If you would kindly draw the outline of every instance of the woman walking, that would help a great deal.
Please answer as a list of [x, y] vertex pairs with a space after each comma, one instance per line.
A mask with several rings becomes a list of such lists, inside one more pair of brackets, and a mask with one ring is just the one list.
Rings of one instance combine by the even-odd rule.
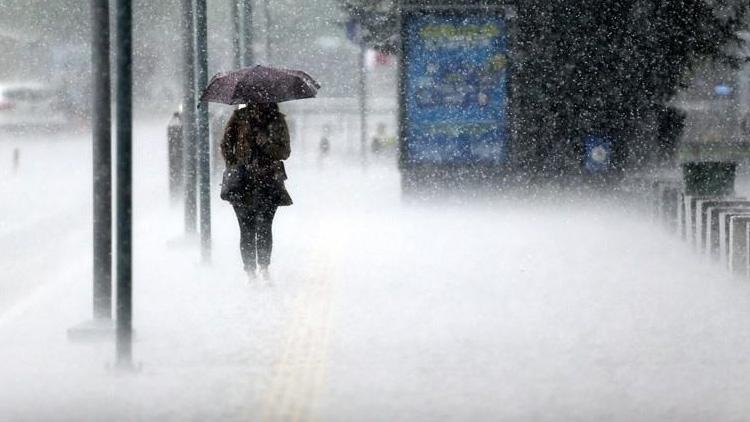
[[250, 104], [243, 108], [235, 111], [228, 121], [221, 145], [221, 151], [228, 168], [235, 166], [243, 166], [247, 171], [248, 177], [240, 199], [231, 201], [240, 226], [240, 249], [244, 268], [248, 275], [248, 282], [255, 280], [257, 267], [263, 279], [270, 280], [268, 269], [270, 264], [272, 249], [272, 224], [277, 207], [291, 205], [292, 201], [283, 183], [287, 178], [283, 162], [290, 154], [290, 143], [287, 125], [284, 116], [274, 102], [264, 104]]

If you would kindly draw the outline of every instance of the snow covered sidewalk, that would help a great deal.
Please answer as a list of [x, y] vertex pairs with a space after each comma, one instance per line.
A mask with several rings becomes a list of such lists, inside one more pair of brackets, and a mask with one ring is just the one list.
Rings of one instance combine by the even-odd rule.
[[[274, 285], [245, 285], [237, 248], [238, 234], [232, 210], [224, 203], [214, 203], [214, 256], [211, 266], [201, 265], [196, 243], [183, 239], [181, 210], [168, 207], [163, 152], [154, 146], [160, 133], [141, 132], [135, 178], [135, 360], [142, 368], [135, 374], [122, 374], [109, 368], [114, 360], [113, 343], [70, 343], [65, 330], [90, 317], [90, 245], [85, 218], [53, 248], [69, 252], [40, 266], [39, 273], [17, 270], [18, 278], [39, 276], [38, 288], [14, 295], [10, 305], [0, 309], [0, 420], [333, 420], [337, 421], [438, 420], [749, 420], [750, 336], [750, 284], [728, 277], [717, 265], [703, 260], [638, 214], [631, 214], [614, 202], [595, 205], [551, 200], [525, 204], [513, 199], [467, 203], [405, 204], [400, 199], [396, 169], [374, 165], [366, 172], [339, 163], [318, 167], [294, 158], [289, 167], [289, 188], [296, 205], [279, 211], [275, 225]], [[33, 255], [18, 268], [34, 268]]]

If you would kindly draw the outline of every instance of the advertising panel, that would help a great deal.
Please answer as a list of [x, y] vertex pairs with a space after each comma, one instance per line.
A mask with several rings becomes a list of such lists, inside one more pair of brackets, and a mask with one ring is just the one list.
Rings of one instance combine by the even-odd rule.
[[507, 32], [504, 18], [496, 13], [472, 12], [433, 14], [407, 14], [403, 16], [402, 31], [404, 51], [402, 75], [402, 133], [403, 137], [402, 160], [405, 164], [498, 164], [504, 162], [507, 156], [506, 114], [507, 102]]

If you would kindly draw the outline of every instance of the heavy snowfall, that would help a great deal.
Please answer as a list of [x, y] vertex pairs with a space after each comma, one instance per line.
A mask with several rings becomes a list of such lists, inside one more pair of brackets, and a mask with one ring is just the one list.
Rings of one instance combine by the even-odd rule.
[[[688, 87], [675, 92], [669, 105], [687, 116], [673, 148], [654, 153], [646, 142], [627, 153], [649, 163], [616, 165], [619, 152], [609, 141], [570, 149], [583, 155], [581, 168], [571, 172], [571, 153], [559, 144], [535, 147], [544, 168], [500, 166], [500, 179], [484, 176], [447, 184], [444, 177], [408, 187], [405, 131], [411, 98], [397, 87], [410, 81], [393, 46], [347, 38], [347, 19], [370, 19], [393, 2], [323, 1], [254, 2], [255, 53], [264, 63], [306, 69], [322, 84], [317, 98], [281, 103], [291, 137], [291, 156], [285, 163], [292, 206], [278, 208], [273, 226], [273, 254], [268, 277], [248, 278], [240, 258], [238, 221], [230, 204], [220, 199], [223, 164], [217, 147], [230, 105], [211, 104], [210, 259], [202, 252], [200, 227], [186, 231], [184, 186], [171, 192], [168, 123], [182, 100], [179, 1], [170, 1], [173, 13], [134, 1], [135, 62], [132, 162], [132, 368], [117, 364], [115, 319], [100, 333], [81, 339], [74, 330], [92, 319], [93, 272], [94, 167], [88, 31], [70, 31], [72, 39], [56, 40], [57, 20], [80, 23], [89, 6], [34, 0], [30, 11], [21, 1], [0, 0], [0, 8], [31, 28], [26, 33], [8, 18], [0, 18], [0, 45], [11, 51], [0, 65], [0, 89], [0, 421], [178, 421], [189, 420], [226, 421], [750, 421], [750, 285], [746, 274], [728, 272], [726, 263], [691, 242], [689, 176], [682, 165], [687, 162], [732, 162], [731, 195], [715, 195], [723, 200], [750, 197], [750, 111], [750, 73], [740, 65], [734, 86], [724, 77], [731, 69], [703, 64], [685, 70]], [[544, 120], [514, 122], [510, 111], [507, 145], [546, 139], [541, 127], [557, 130], [575, 114], [583, 116], [565, 136], [588, 133], [579, 125], [596, 121], [596, 111], [574, 108], [553, 117], [546, 103], [533, 112], [550, 113]], [[232, 68], [227, 12], [209, 3], [209, 69], [216, 72]], [[23, 99], [2, 96], [3, 88], [23, 85], [62, 102], [41, 101], [22, 111]], [[680, 189], [673, 203], [656, 187], [665, 180]], [[654, 122], [627, 133], [641, 141], [660, 125]], [[519, 2], [514, 16], [521, 20], [538, 2]], [[48, 59], [59, 76], [45, 80], [39, 68]], [[524, 113], [533, 101], [525, 96], [515, 113]], [[660, 111], [633, 120], [655, 122]], [[358, 91], [358, 71], [365, 75], [365, 90]], [[629, 112], [624, 108], [606, 118], [617, 120]], [[632, 122], [617, 126], [621, 138]], [[543, 38], [529, 25], [517, 27]], [[710, 98], [696, 99], [708, 85]], [[447, 165], [449, 174], [466, 163]], [[600, 161], [592, 151], [613, 156]], [[721, 117], [710, 121], [712, 106]]]

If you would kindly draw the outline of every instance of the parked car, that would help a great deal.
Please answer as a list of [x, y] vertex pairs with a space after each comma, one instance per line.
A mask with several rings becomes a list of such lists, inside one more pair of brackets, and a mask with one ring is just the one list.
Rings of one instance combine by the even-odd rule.
[[70, 120], [56, 92], [51, 88], [39, 83], [18, 83], [6, 84], [0, 83], [0, 129], [11, 130], [39, 129], [44, 130], [57, 130], [66, 127]]

